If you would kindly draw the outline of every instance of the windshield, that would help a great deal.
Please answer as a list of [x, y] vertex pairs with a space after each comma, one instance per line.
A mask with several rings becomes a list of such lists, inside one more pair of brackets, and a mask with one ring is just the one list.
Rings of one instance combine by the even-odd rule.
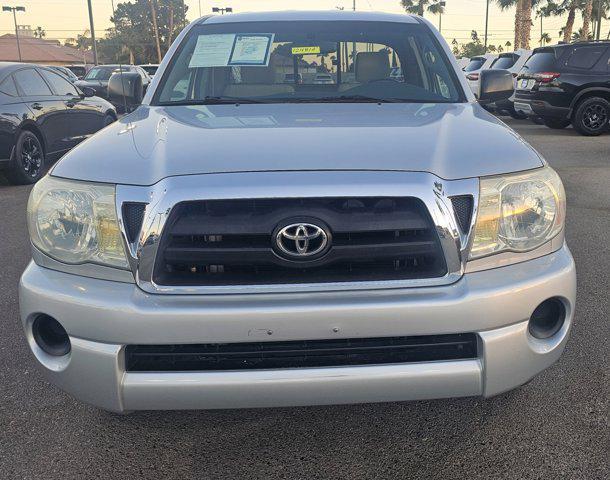
[[[99, 80], [104, 81], [109, 80], [112, 74], [120, 71], [118, 66], [103, 66], [101, 67], [93, 67], [87, 74], [84, 78], [86, 80]], [[123, 71], [130, 71], [126, 68], [122, 68]]]
[[518, 55], [507, 55], [505, 56], [501, 56], [494, 60], [490, 68], [491, 69], [508, 69], [514, 66], [519, 57]]
[[465, 72], [469, 72], [477, 70], [481, 68], [484, 64], [486, 60], [485, 58], [481, 57], [476, 57], [472, 59], [471, 59], [469, 63], [464, 69]]
[[182, 104], [332, 102], [457, 102], [461, 96], [455, 75], [442, 51], [424, 26], [400, 23], [335, 21], [331, 22], [266, 22], [199, 25], [190, 32], [165, 72], [152, 102], [163, 105]]

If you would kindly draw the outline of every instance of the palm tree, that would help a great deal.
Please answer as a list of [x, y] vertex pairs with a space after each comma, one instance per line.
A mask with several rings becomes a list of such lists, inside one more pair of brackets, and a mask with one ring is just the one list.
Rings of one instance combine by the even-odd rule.
[[440, 14], [444, 13], [444, 6], [441, 5], [441, 0], [401, 0], [401, 4], [405, 10], [409, 13], [418, 15], [423, 17], [425, 11], [434, 14]]
[[586, 0], [582, 16], [583, 18], [582, 35], [585, 39], [589, 37], [589, 33], [591, 20], [591, 16], [593, 8], [593, 0]]
[[565, 26], [560, 30], [560, 34], [563, 38], [563, 41], [567, 43], [571, 40], [573, 31], [576, 14], [576, 11], [584, 6], [584, 0], [563, 0], [558, 6], [555, 15], [564, 15], [567, 11], [567, 18]]
[[572, 41], [580, 41], [591, 40], [592, 38], [591, 34], [589, 33], [585, 34], [584, 30], [585, 29], [581, 28], [577, 31], [572, 33], [572, 38], [571, 36]]
[[610, 6], [610, 0], [602, 0], [593, 2], [592, 18], [593, 30], [595, 38], [601, 37], [601, 22], [598, 22], [600, 10], [601, 8], [601, 19], [608, 20], [608, 9]]
[[547, 32], [543, 32], [540, 39], [540, 44], [543, 46], [552, 41], [550, 34], [547, 33]]
[[38, 26], [34, 31], [33, 34], [35, 38], [39, 38], [41, 39], [44, 37], [46, 37], [46, 32], [42, 27]]
[[514, 47], [516, 51], [520, 46], [521, 40], [522, 18], [522, 12], [523, 0], [496, 0], [496, 2], [502, 11], [510, 9], [515, 7], [514, 37]]

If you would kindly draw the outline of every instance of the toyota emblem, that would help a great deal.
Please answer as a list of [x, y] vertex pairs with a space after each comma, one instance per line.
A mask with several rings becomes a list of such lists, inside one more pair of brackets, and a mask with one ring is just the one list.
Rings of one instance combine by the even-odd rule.
[[292, 259], [305, 259], [324, 252], [329, 245], [329, 235], [323, 227], [310, 223], [293, 223], [278, 229], [275, 239], [276, 246], [279, 251]]

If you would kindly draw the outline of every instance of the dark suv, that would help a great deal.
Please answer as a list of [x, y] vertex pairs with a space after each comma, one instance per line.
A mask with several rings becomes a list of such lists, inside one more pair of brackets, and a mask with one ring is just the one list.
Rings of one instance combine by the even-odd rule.
[[610, 41], [591, 41], [537, 48], [519, 73], [515, 97], [515, 108], [532, 116], [540, 116], [548, 127], [557, 129], [564, 128], [570, 124], [582, 135], [593, 136], [599, 135], [608, 130], [610, 119]]

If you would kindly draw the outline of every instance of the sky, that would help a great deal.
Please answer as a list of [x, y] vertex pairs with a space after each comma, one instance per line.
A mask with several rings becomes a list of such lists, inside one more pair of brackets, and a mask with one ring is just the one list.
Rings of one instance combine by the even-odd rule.
[[[22, 25], [41, 26], [47, 33], [47, 38], [63, 39], [74, 37], [89, 27], [87, 0], [2, 0], [2, 5], [23, 6], [27, 9], [25, 13], [18, 13], [18, 23]], [[190, 21], [198, 17], [200, 5], [202, 15], [210, 13], [212, 7], [231, 7], [238, 12], [297, 9], [333, 9], [337, 7], [352, 8], [352, 0], [228, 0], [224, 1], [196, 0], [184, 0], [189, 9], [187, 16]], [[442, 33], [449, 43], [455, 38], [461, 43], [468, 42], [471, 30], [476, 29], [482, 39], [484, 33], [486, 0], [446, 0], [446, 12], [442, 17]], [[489, 15], [489, 44], [503, 45], [508, 41], [513, 42], [514, 10], [502, 11], [492, 3]], [[116, 5], [123, 0], [92, 0], [96, 32], [98, 36], [103, 35], [103, 30], [111, 26], [112, 2]], [[356, 0], [356, 9], [367, 11], [404, 12], [398, 0]], [[558, 31], [565, 23], [565, 17], [552, 17], [543, 19], [543, 31], [549, 33], [554, 43], [559, 40]], [[14, 33], [13, 16], [7, 12], [0, 12], [0, 34]], [[540, 36], [540, 22], [535, 18], [532, 30], [532, 46], [537, 46]], [[602, 34], [604, 39], [610, 28], [610, 21], [603, 21], [602, 26]], [[427, 13], [425, 16], [438, 26], [439, 17]], [[581, 26], [580, 16], [576, 21], [575, 30]]]

